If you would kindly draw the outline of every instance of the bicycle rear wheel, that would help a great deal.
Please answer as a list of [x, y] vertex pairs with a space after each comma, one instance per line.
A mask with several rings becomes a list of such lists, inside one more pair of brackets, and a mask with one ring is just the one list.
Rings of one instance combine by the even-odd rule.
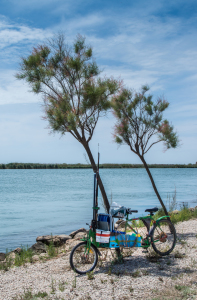
[[72, 249], [70, 256], [70, 264], [72, 269], [79, 274], [86, 274], [86, 273], [91, 271], [96, 267], [98, 259], [98, 255], [96, 247], [95, 248], [92, 244], [90, 247], [90, 249], [88, 249], [87, 244], [87, 242], [81, 242]]
[[173, 250], [175, 246], [176, 242], [176, 231], [174, 226], [169, 219], [160, 219], [154, 226], [153, 231], [151, 237], [151, 243], [153, 248], [155, 252], [162, 256], [169, 255]]

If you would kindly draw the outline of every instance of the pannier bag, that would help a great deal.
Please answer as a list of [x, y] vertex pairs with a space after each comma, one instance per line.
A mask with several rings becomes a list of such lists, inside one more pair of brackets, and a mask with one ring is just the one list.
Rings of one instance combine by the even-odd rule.
[[106, 231], [112, 231], [113, 229], [113, 221], [111, 215], [103, 213], [99, 214], [98, 215], [98, 229]]
[[141, 239], [142, 239], [140, 235], [134, 233], [130, 235], [128, 234], [121, 233], [121, 234], [114, 235], [114, 234], [110, 236], [110, 248], [118, 248], [119, 246], [128, 247], [140, 247], [141, 245]]
[[96, 242], [101, 243], [109, 243], [110, 237], [110, 233], [112, 232], [108, 231], [107, 231], [96, 229]]

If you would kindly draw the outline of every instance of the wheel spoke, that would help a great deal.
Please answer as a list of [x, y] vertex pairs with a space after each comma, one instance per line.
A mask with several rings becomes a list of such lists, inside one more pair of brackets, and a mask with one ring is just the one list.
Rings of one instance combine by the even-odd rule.
[[153, 231], [152, 240], [153, 245], [152, 243], [153, 248], [158, 254], [163, 255], [168, 255], [173, 249], [175, 245], [176, 239], [176, 234], [175, 229], [171, 222], [169, 220], [163, 219], [164, 220], [160, 220], [157, 225]]
[[90, 271], [96, 266], [98, 256], [97, 258], [97, 255], [96, 250], [91, 246], [89, 250], [86, 243], [84, 242], [79, 244], [72, 250], [71, 254], [70, 259], [71, 266], [77, 273], [82, 274], [86, 273]]

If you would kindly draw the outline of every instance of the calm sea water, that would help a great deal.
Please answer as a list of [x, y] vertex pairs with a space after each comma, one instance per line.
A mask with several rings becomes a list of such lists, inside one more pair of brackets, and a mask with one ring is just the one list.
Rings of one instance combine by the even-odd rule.
[[[31, 245], [36, 242], [36, 237], [40, 235], [54, 234], [68, 234], [72, 231], [81, 227], [88, 227], [84, 224], [90, 223], [92, 216], [93, 188], [93, 171], [89, 169], [72, 170], [68, 169], [66, 170], [0, 170], [0, 252], [5, 252], [6, 248], [10, 250], [23, 245]], [[145, 214], [144, 209], [160, 205], [154, 192], [150, 181], [145, 169], [101, 169], [100, 174], [109, 199], [118, 203], [134, 209], [138, 209], [139, 213], [134, 215]], [[189, 202], [190, 206], [197, 206], [197, 169], [150, 169], [162, 198], [165, 203], [169, 195], [172, 196], [176, 187], [178, 203]], [[100, 212], [104, 212], [101, 202], [101, 197], [99, 197]]]

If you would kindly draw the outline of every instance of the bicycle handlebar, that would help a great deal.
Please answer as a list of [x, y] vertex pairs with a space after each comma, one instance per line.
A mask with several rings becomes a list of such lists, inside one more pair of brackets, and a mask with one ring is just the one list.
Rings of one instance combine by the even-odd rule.
[[127, 211], [126, 212], [127, 214], [138, 213], [138, 210], [132, 210], [129, 208], [125, 210]]

